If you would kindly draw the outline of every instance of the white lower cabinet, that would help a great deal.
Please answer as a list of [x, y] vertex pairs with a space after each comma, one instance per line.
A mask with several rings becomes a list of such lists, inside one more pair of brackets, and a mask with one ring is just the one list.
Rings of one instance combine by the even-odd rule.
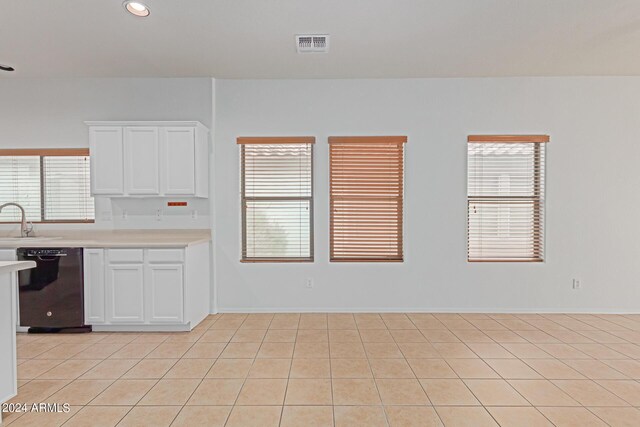
[[105, 272], [104, 249], [84, 249], [84, 276], [85, 324], [104, 323], [106, 319], [105, 316]]
[[108, 263], [106, 271], [106, 313], [107, 311], [106, 321], [112, 323], [136, 323], [145, 321], [144, 302], [145, 298], [144, 291], [144, 265], [140, 264], [114, 264]]
[[[26, 332], [26, 329], [23, 330], [19, 325], [19, 313], [18, 290], [18, 275], [13, 273], [10, 277], [10, 282], [11, 286], [15, 291], [16, 295], [14, 299], [15, 307], [16, 323], [18, 331], [22, 331]], [[0, 249], [0, 261], [17, 261], [16, 249]]]
[[184, 248], [150, 249], [121, 249], [97, 248], [85, 249], [84, 254], [85, 300], [85, 323], [92, 325], [94, 330], [141, 330], [190, 330], [209, 314], [209, 270], [207, 261], [209, 254], [209, 243]]
[[148, 264], [145, 268], [145, 287], [146, 295], [148, 295], [146, 307], [148, 315], [149, 322], [183, 322], [184, 269], [182, 264]]

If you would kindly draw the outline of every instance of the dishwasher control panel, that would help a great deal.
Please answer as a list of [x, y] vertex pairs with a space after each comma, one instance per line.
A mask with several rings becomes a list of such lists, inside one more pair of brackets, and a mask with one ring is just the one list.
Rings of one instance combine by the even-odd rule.
[[63, 249], [22, 249], [24, 256], [29, 257], [48, 256], [46, 257], [55, 256], [67, 256], [67, 250]]

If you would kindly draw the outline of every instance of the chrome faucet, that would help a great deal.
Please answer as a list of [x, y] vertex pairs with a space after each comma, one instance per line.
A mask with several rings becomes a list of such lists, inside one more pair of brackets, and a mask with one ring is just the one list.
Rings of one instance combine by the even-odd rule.
[[25, 211], [23, 207], [17, 203], [11, 202], [0, 205], [0, 213], [2, 209], [8, 206], [15, 206], [21, 210], [21, 237], [29, 237], [29, 233], [33, 230], [33, 226], [28, 226], [26, 219], [26, 215]]

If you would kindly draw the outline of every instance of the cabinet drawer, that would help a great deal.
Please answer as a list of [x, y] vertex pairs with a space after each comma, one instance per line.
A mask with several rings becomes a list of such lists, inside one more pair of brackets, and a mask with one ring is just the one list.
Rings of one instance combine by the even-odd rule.
[[108, 261], [111, 263], [142, 263], [144, 259], [143, 254], [143, 249], [108, 249]]
[[181, 263], [184, 262], [184, 249], [149, 249], [147, 252], [147, 261], [153, 263], [177, 262]]

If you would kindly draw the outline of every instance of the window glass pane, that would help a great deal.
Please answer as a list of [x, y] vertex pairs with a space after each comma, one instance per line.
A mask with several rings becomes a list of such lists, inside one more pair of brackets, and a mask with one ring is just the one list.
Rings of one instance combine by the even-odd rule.
[[90, 164], [88, 156], [48, 156], [43, 158], [44, 174], [44, 220], [49, 221], [76, 220], [81, 221], [94, 220], [94, 200], [90, 193]]
[[331, 237], [332, 259], [347, 260], [354, 258], [374, 260], [401, 259], [402, 255], [402, 200], [395, 198], [383, 198], [362, 200], [355, 198], [343, 198], [331, 201]]
[[544, 226], [544, 152], [546, 143], [542, 142], [469, 142], [468, 147], [468, 260], [473, 261], [539, 261], [543, 260]]
[[494, 201], [470, 200], [469, 205], [469, 259], [534, 259], [541, 254], [541, 249], [539, 239], [541, 233], [538, 202], [524, 200]]
[[377, 261], [394, 262], [403, 260], [403, 208], [404, 186], [404, 148], [406, 137], [330, 137], [330, 261]]
[[[20, 204], [26, 210], [26, 216], [28, 221], [40, 221], [41, 217], [40, 165], [40, 156], [0, 156], [0, 205], [9, 202], [14, 202]], [[20, 210], [15, 207], [5, 207], [0, 214], [0, 222], [13, 222], [20, 221], [21, 215]]]
[[283, 144], [281, 145], [243, 145], [244, 151], [245, 197], [311, 197], [311, 146], [307, 144]]
[[468, 160], [469, 176], [469, 196], [534, 196], [537, 181], [536, 174], [539, 169], [539, 160], [536, 155], [536, 144], [532, 143], [470, 143]]
[[246, 202], [246, 258], [310, 258], [310, 200], [272, 201], [263, 201], [254, 200]]
[[313, 256], [312, 231], [312, 143], [291, 143], [281, 144], [261, 143], [249, 144], [243, 143], [241, 147], [242, 177], [243, 237], [242, 258], [246, 260], [311, 260]]

